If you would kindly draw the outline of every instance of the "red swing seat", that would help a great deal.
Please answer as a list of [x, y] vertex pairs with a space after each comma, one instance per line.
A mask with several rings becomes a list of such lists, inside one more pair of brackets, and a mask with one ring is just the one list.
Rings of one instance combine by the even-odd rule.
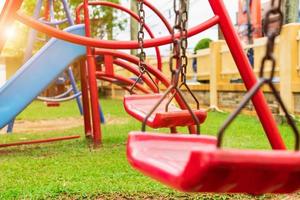
[[202, 192], [225, 193], [247, 193], [251, 194], [278, 193], [289, 193], [294, 192], [300, 188], [300, 153], [296, 152], [283, 151], [239, 150], [227, 150], [217, 149], [216, 145], [217, 141], [216, 137], [204, 136], [180, 135], [167, 135], [137, 132], [130, 132], [127, 146], [127, 157], [131, 165], [146, 175], [174, 188], [186, 192]]
[[[153, 128], [168, 128], [180, 126], [187, 126], [196, 125], [191, 115], [188, 110], [183, 110], [179, 108], [174, 105], [170, 104], [168, 112], [165, 111], [165, 106], [169, 100], [165, 99], [149, 118], [146, 123], [149, 126]], [[161, 94], [151, 94], [147, 95], [132, 95], [124, 97], [124, 106], [127, 113], [139, 121], [143, 122], [147, 115], [158, 101], [160, 100], [163, 95]], [[204, 122], [207, 116], [206, 110], [193, 110], [198, 119], [200, 123]]]

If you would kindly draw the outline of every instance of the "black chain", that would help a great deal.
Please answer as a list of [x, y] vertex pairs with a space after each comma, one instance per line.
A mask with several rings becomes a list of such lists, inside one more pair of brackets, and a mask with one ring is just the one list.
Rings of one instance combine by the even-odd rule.
[[[180, 7], [177, 2], [177, 0], [174, 0], [173, 5], [173, 7], [175, 15], [175, 21], [174, 25], [172, 29], [172, 33], [173, 49], [172, 56], [170, 57], [170, 61], [169, 63], [170, 69], [172, 76], [172, 84], [176, 85], [177, 87], [178, 83], [178, 69], [180, 64], [179, 61], [180, 56], [181, 52], [180, 51], [181, 41], [177, 38], [175, 36], [176, 32], [181, 32], [181, 18]], [[174, 62], [176, 67], [175, 69], [174, 67]]]
[[[276, 61], [274, 57], [274, 50], [276, 37], [280, 35], [282, 29], [283, 23], [283, 18], [284, 20], [283, 14], [281, 10], [281, 0], [277, 0], [277, 5], [275, 5], [275, 0], [272, 0], [271, 6], [272, 6], [270, 10], [266, 13], [264, 25], [263, 30], [264, 28], [264, 33], [266, 34], [267, 38], [266, 52], [261, 64], [260, 75], [259, 73], [260, 78], [264, 78], [264, 73], [267, 63], [270, 62], [272, 67], [271, 72], [271, 76], [270, 74], [269, 80], [272, 80], [275, 74]], [[277, 26], [273, 27], [270, 25], [274, 24], [274, 18], [277, 18], [275, 22], [276, 24], [277, 22]]]
[[144, 39], [145, 35], [144, 31], [145, 21], [145, 15], [144, 4], [143, 0], [139, 0], [141, 1], [138, 1], [138, 15], [140, 20], [140, 24], [138, 34], [138, 41], [140, 53], [139, 51], [139, 61], [138, 65], [140, 72], [140, 73], [144, 74], [146, 70], [145, 65], [146, 54], [144, 50]]
[[[195, 123], [196, 127], [196, 133], [200, 135], [200, 124], [199, 120], [187, 102], [184, 95], [180, 89], [181, 85], [179, 87], [179, 79], [181, 74], [186, 74], [186, 69], [188, 58], [187, 60], [186, 51], [188, 45], [187, 40], [188, 33], [187, 30], [188, 13], [187, 10], [187, 0], [179, 0], [180, 4], [178, 4], [178, 0], [174, 0], [174, 5], [173, 5], [175, 16], [175, 22], [172, 31], [173, 51], [169, 61], [170, 69], [172, 77], [171, 76], [172, 81], [170, 86], [165, 92], [161, 98], [155, 105], [145, 118], [142, 125], [142, 131], [146, 131], [146, 123], [149, 118], [164, 100], [164, 99], [168, 98], [165, 108], [166, 112], [168, 111], [168, 107], [175, 96], [176, 95], [181, 99], [184, 105], [189, 112]], [[179, 40], [176, 36], [177, 31], [180, 35]], [[185, 86], [189, 89], [187, 85]], [[187, 90], [190, 92], [192, 90]], [[168, 96], [171, 94], [171, 97]]]
[[157, 83], [152, 77], [150, 73], [148, 71], [146, 67], [146, 61], [145, 63], [146, 57], [146, 53], [144, 50], [144, 41], [145, 35], [144, 31], [145, 25], [145, 15], [144, 4], [144, 0], [138, 0], [137, 4], [138, 8], [138, 14], [140, 22], [139, 25], [139, 29], [137, 39], [138, 39], [139, 49], [140, 50], [139, 55], [139, 59], [138, 66], [140, 74], [136, 81], [135, 82], [131, 87], [129, 91], [132, 95], [134, 89], [139, 82], [143, 79], [143, 75], [145, 74], [150, 78], [151, 82], [155, 85], [156, 89], [156, 92], [159, 92], [159, 87]]
[[181, 3], [181, 7], [182, 11], [181, 16], [182, 14], [181, 21], [181, 26], [182, 26], [180, 34], [181, 48], [181, 58], [180, 62], [182, 66], [181, 76], [183, 84], [184, 83], [186, 83], [186, 77], [188, 60], [186, 51], [188, 46], [188, 39], [187, 41], [188, 34], [187, 27], [188, 19], [187, 4], [187, 0], [182, 0]]

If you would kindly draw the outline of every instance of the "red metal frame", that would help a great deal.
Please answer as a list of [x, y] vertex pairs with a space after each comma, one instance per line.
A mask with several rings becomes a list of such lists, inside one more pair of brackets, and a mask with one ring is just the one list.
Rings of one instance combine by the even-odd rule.
[[[112, 49], [135, 49], [139, 48], [138, 41], [113, 41], [99, 40], [82, 36], [76, 35], [59, 30], [44, 24], [21, 13], [17, 12], [15, 15], [15, 19], [28, 26], [41, 32], [53, 37], [77, 44], [85, 46], [89, 46], [94, 47]], [[215, 16], [203, 23], [192, 28], [188, 32], [188, 37], [191, 37], [200, 33], [218, 24], [219, 20], [219, 16]], [[145, 40], [145, 48], [151, 48], [156, 46], [160, 46], [170, 44], [172, 41], [172, 35], [154, 39]], [[180, 38], [180, 33], [175, 34], [175, 38]]]
[[[113, 2], [97, 1], [90, 1], [89, 0], [88, 5], [93, 6], [105, 6], [117, 9], [125, 12], [135, 19], [135, 20], [139, 22], [140, 20], [138, 15], [132, 11], [118, 4], [112, 3]], [[162, 70], [162, 60], [160, 51], [158, 46], [153, 47], [155, 48], [157, 61], [157, 66], [160, 71]], [[78, 24], [82, 22], [82, 19], [80, 18], [80, 14], [83, 8], [84, 8], [84, 4], [82, 3], [79, 5], [78, 5], [75, 12], [76, 12], [76, 23]], [[145, 29], [148, 34], [149, 34], [150, 38], [154, 39], [155, 37], [153, 33], [147, 24], [145, 24]], [[165, 20], [165, 19], [160, 13], [160, 18]], [[169, 26], [171, 25], [167, 24], [167, 28], [169, 28]], [[149, 4], [150, 6], [152, 5], [150, 4]]]
[[[89, 87], [91, 106], [92, 119], [93, 137], [94, 147], [96, 148], [100, 146], [102, 142], [101, 126], [101, 122], [99, 112], [99, 107], [98, 90], [96, 76], [96, 67], [95, 58], [92, 51], [92, 47], [90, 46], [86, 46], [86, 52], [87, 62]], [[84, 0], [84, 13], [85, 31], [86, 37], [90, 38], [91, 36], [90, 22], [88, 6], [88, 1]]]
[[87, 80], [89, 79], [88, 77], [86, 61], [85, 60], [81, 60], [80, 63], [81, 81], [82, 100], [83, 107], [83, 111], [84, 115], [83, 114], [84, 120], [84, 124], [86, 137], [91, 137], [92, 135], [91, 115], [90, 110], [90, 105], [89, 101], [90, 101], [89, 95], [88, 82]]
[[69, 136], [53, 138], [37, 140], [27, 141], [16, 142], [14, 143], [0, 144], [0, 148], [11, 147], [15, 146], [28, 145], [36, 144], [47, 143], [55, 142], [59, 141], [68, 140], [77, 139], [81, 137], [78, 135], [75, 136]]
[[[98, 101], [95, 73], [95, 65], [90, 46], [91, 47], [96, 47], [112, 49], [134, 49], [139, 47], [137, 41], [109, 41], [97, 40], [90, 38], [88, 33], [89, 29], [88, 9], [88, 1], [84, 0], [85, 14], [85, 21], [87, 32], [87, 37], [80, 36], [64, 32], [43, 24], [16, 11], [21, 7], [22, 0], [17, 0], [15, 1], [7, 1], [3, 11], [0, 17], [0, 28], [3, 29], [7, 24], [12, 22], [14, 18], [26, 25], [51, 36], [81, 45], [87, 46], [87, 56], [89, 67], [89, 77], [91, 96], [92, 106], [93, 126], [94, 137], [100, 139], [101, 134], [99, 129], [100, 125], [100, 121], [96, 106], [98, 105]], [[206, 30], [219, 23], [225, 37], [227, 43], [247, 89], [250, 89], [255, 83], [257, 81], [247, 58], [244, 53], [240, 42], [231, 22], [224, 4], [222, 0], [208, 0], [215, 15], [215, 16], [203, 23], [189, 30], [187, 35], [190, 37]], [[255, 108], [273, 149], [285, 149], [285, 146], [279, 132], [274, 119], [268, 107], [262, 91], [253, 98], [253, 103]], [[161, 38], [146, 40], [144, 46], [148, 48], [167, 44], [172, 41], [172, 36], [166, 36]], [[0, 48], [2, 48], [5, 41], [1, 38], [0, 43]], [[179, 38], [179, 33], [175, 37]]]
[[[116, 83], [114, 82], [117, 81], [125, 84], [130, 86], [134, 84], [135, 82], [135, 81], [119, 75], [111, 75], [101, 72], [96, 72], [96, 77], [103, 80], [106, 80], [112, 83]], [[151, 92], [151, 91], [145, 88], [140, 84], [138, 84], [136, 85], [137, 89], [146, 94], [150, 94]]]

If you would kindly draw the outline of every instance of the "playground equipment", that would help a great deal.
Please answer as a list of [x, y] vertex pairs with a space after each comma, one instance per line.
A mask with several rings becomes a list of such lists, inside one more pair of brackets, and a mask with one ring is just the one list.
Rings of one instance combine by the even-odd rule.
[[[4, 86], [0, 88], [0, 110], [1, 114], [0, 123], [1, 127], [6, 124], [18, 114], [41, 92], [64, 70], [66, 66], [74, 60], [85, 54], [85, 48], [82, 46], [76, 45], [52, 38], [42, 49], [25, 63], [21, 68]], [[65, 30], [76, 34], [84, 35], [84, 25], [75, 25]], [[79, 136], [61, 137], [60, 140], [74, 138], [78, 138]], [[19, 90], [19, 88], [24, 88], [31, 88], [27, 90]], [[0, 145], [0, 147], [5, 147], [9, 145], [7, 144]], [[35, 77], [31, 75], [35, 73]], [[53, 141], [53, 138], [48, 140]], [[14, 146], [12, 143], [10, 146]]]
[[[65, 0], [61, 0], [64, 10], [66, 17], [66, 19], [59, 21], [55, 20], [54, 5], [54, 0], [46, 0], [45, 13], [44, 17], [40, 18], [40, 14], [42, 9], [43, 1], [41, 0], [37, 0], [37, 2], [34, 11], [33, 18], [42, 22], [46, 24], [54, 26], [58, 28], [59, 25], [67, 23], [71, 26], [75, 24], [71, 16], [71, 13], [69, 9], [68, 2]], [[52, 97], [44, 97], [38, 96], [37, 99], [46, 102], [46, 106], [53, 107], [59, 106], [59, 102], [68, 101], [73, 99], [77, 99], [76, 100], [81, 116], [83, 113], [82, 106], [80, 98], [81, 94], [77, 88], [76, 83], [71, 65], [67, 69], [67, 73], [70, 81], [71, 87], [65, 92], [56, 96]], [[27, 47], [25, 51], [24, 60], [24, 64], [28, 61], [32, 55], [34, 43], [36, 42], [37, 38], [37, 32], [31, 29], [29, 33]], [[14, 124], [14, 120], [8, 124], [7, 131], [10, 134], [13, 130]], [[60, 84], [64, 84], [66, 78], [61, 75], [56, 80], [62, 80]], [[73, 95], [69, 95], [72, 93], [73, 91]]]
[[[299, 150], [299, 133], [292, 121], [274, 88], [272, 82], [273, 74], [268, 77], [264, 77], [265, 62], [272, 61], [273, 70], [276, 64], [273, 58], [274, 39], [281, 31], [272, 32], [268, 28], [264, 31], [268, 33], [269, 39], [266, 57], [263, 61], [259, 82], [255, 77], [248, 60], [243, 51], [222, 0], [208, 0], [215, 16], [203, 23], [191, 29], [186, 29], [187, 17], [185, 1], [181, 0], [181, 8], [175, 3], [176, 21], [174, 29], [168, 28], [172, 35], [163, 37], [145, 40], [141, 37], [139, 42], [135, 41], [110, 41], [91, 39], [89, 12], [87, 0], [83, 0], [84, 22], [85, 26], [78, 25], [68, 28], [66, 32], [56, 29], [24, 15], [19, 10], [22, 0], [6, 1], [0, 17], [0, 27], [4, 27], [15, 19], [33, 28], [57, 39], [52, 39], [34, 56], [23, 67], [0, 91], [0, 115], [5, 117], [0, 119], [1, 128], [30, 103], [38, 94], [48, 84], [74, 59], [86, 55], [88, 62], [81, 61], [81, 79], [85, 132], [87, 136], [91, 136], [96, 147], [101, 144], [101, 133], [97, 87], [96, 77], [111, 82], [121, 80], [126, 83], [125, 89], [132, 91], [128, 86], [133, 83], [113, 73], [113, 63], [128, 69], [145, 82], [149, 88], [134, 81], [135, 87], [147, 94], [143, 95], [126, 97], [125, 106], [137, 106], [131, 113], [143, 123], [142, 131], [151, 123], [157, 123], [158, 127], [171, 127], [175, 134], [175, 126], [182, 125], [196, 125], [198, 129], [190, 132], [200, 133], [200, 123], [204, 121], [204, 113], [199, 114], [190, 108], [181, 92], [180, 87], [186, 86], [186, 56], [187, 38], [199, 33], [215, 25], [219, 24], [247, 89], [249, 90], [238, 110], [232, 114], [219, 131], [218, 137], [187, 135], [169, 135], [141, 132], [133, 132], [129, 134], [127, 154], [129, 162], [136, 168], [146, 174], [170, 186], [184, 191], [201, 192], [239, 192], [256, 194], [269, 193], [284, 193], [296, 191], [300, 186], [300, 153], [287, 151], [260, 88], [265, 82], [269, 85], [286, 114], [287, 119], [293, 130], [296, 137], [295, 150]], [[274, 151], [230, 150], [221, 149], [223, 135], [226, 128], [250, 99], [251, 99], [271, 145]], [[167, 79], [159, 69], [150, 66], [143, 62], [143, 57], [137, 58], [112, 49], [127, 49], [156, 47], [173, 42], [175, 45], [172, 60], [176, 62], [175, 66], [169, 65], [172, 72], [172, 83]], [[164, 94], [152, 94], [148, 96], [151, 92], [158, 92], [155, 82], [149, 77], [142, 73], [144, 70], [168, 88]], [[163, 108], [167, 107], [174, 97], [181, 108], [178, 112], [169, 106], [170, 112], [166, 117], [159, 107], [163, 104]], [[106, 57], [107, 65], [105, 71], [96, 71], [95, 59], [98, 55]], [[159, 102], [151, 108], [144, 108], [151, 112], [138, 113], [144, 109], [140, 105], [149, 101], [148, 97], [152, 97]], [[268, 14], [266, 19], [273, 15], [283, 16], [278, 6], [272, 1], [273, 8]], [[26, 93], [14, 94], [12, 93], [23, 86], [23, 82], [31, 91]], [[28, 74], [33, 71], [44, 79], [36, 78], [29, 83]], [[138, 1], [141, 9], [143, 3], [160, 15], [158, 11], [145, 0]], [[50, 58], [61, 48], [64, 49], [55, 60]], [[54, 69], [48, 66], [48, 61], [55, 62]], [[0, 36], [0, 47], [2, 48], [5, 41]], [[139, 69], [133, 67], [132, 64], [139, 65]], [[169, 101], [163, 100], [170, 94]], [[184, 118], [181, 112], [190, 117]], [[139, 20], [144, 27], [143, 21], [140, 17]]]
[[[96, 74], [90, 75], [90, 73], [93, 73], [95, 69], [94, 57], [97, 53], [101, 55], [101, 51], [97, 51], [94, 55], [94, 50], [88, 49], [88, 63], [81, 62], [82, 65], [81, 70], [81, 83], [82, 87], [84, 111], [85, 132], [87, 136], [92, 136], [95, 146], [99, 145], [101, 141], [100, 128], [100, 124], [97, 122], [99, 118], [99, 106], [96, 110], [96, 106], [98, 103], [97, 91], [96, 84]], [[22, 3], [22, 1], [14, 1], [13, 3], [10, 1], [6, 1], [3, 11], [1, 15], [0, 23], [4, 26], [12, 22], [15, 15]], [[1, 120], [0, 126], [3, 127], [5, 122], [6, 121], [26, 107], [33, 97], [37, 95], [37, 91], [41, 89], [42, 85], [35, 87], [34, 91], [31, 91], [31, 96], [29, 95], [21, 102], [14, 102], [19, 105], [10, 114], [6, 115], [6, 112], [2, 112], [5, 117]], [[16, 86], [16, 85], [21, 86], [21, 84], [18, 85], [18, 81], [14, 81], [20, 78], [17, 73], [14, 78], [6, 84], [6, 86], [2, 88], [4, 99], [9, 97], [5, 95], [10, 95], [11, 90], [7, 89], [8, 88]], [[117, 59], [113, 59], [116, 64], [120, 65], [138, 75], [138, 71], [127, 63]], [[32, 66], [34, 66], [35, 62], [41, 59], [37, 56], [26, 63], [21, 71], [27, 71], [24, 69], [31, 68], [36, 68]], [[55, 140], [47, 139], [42, 141], [35, 141], [23, 142], [11, 144], [6, 144], [2, 146], [28, 144], [40, 142], [44, 142], [57, 141]], [[168, 80], [157, 70], [151, 71], [165, 83], [163, 84], [168, 84]], [[89, 18], [87, 6], [88, 6], [88, 2], [86, 1], [84, 2], [85, 22], [88, 25], [89, 23]], [[48, 25], [33, 19], [33, 21], [43, 26], [59, 32], [60, 33], [66, 33], [61, 31], [56, 30]], [[3, 109], [2, 111], [7, 111], [6, 108], [11, 110], [12, 106], [10, 105], [1, 105]], [[114, 79], [107, 78], [112, 74], [105, 74], [106, 80], [114, 82]], [[84, 26], [86, 30], [86, 35], [90, 36], [89, 26]], [[136, 62], [136, 60], [132, 57], [124, 56], [132, 62]], [[92, 106], [92, 120], [90, 117], [90, 102]], [[3, 47], [4, 41], [2, 36], [1, 39], [1, 47]], [[97, 77], [104, 77], [100, 72], [97, 75]], [[113, 71], [108, 66], [107, 71]], [[32, 84], [33, 84], [38, 80], [33, 80]], [[146, 92], [146, 90], [142, 87], [140, 88]], [[145, 83], [149, 82], [146, 78]], [[44, 52], [42, 48], [40, 52]], [[63, 64], [58, 67], [61, 68]], [[121, 76], [116, 78], [122, 78]], [[90, 95], [91, 99], [88, 99]], [[111, 52], [108, 52], [109, 55]], [[123, 56], [122, 54], [119, 56]], [[44, 55], [43, 53], [40, 54]]]
[[[186, 47], [181, 46], [184, 51], [184, 55], [180, 58], [179, 51], [180, 53], [179, 41], [174, 36], [174, 32], [178, 25], [178, 23], [172, 30], [174, 48], [177, 47], [174, 51], [173, 59], [170, 60], [170, 68], [172, 72], [172, 84], [164, 95], [157, 94], [125, 96], [124, 99], [124, 106], [126, 111], [132, 116], [153, 128], [160, 128], [164, 127], [173, 128], [177, 126], [183, 126], [194, 125], [199, 122], [203, 123], [206, 117], [206, 112], [199, 109], [199, 103], [186, 83], [186, 66], [187, 58], [185, 54]], [[140, 23], [140, 29], [138, 32], [138, 40], [140, 52], [139, 55], [139, 65], [138, 65], [140, 73], [135, 83], [131, 88], [131, 92], [145, 73], [157, 87], [157, 92], [159, 92], [159, 88], [145, 66], [146, 53], [144, 51], [144, 37], [145, 15], [143, 0], [138, 2]], [[197, 104], [197, 111], [192, 111], [187, 104], [177, 86], [179, 81], [176, 79], [180, 72], [182, 72], [182, 84], [178, 87], [184, 86], [187, 88], [191, 95], [195, 100]], [[178, 100], [182, 102], [182, 110], [171, 104], [172, 99], [176, 96]], [[186, 29], [180, 33], [180, 39], [183, 40], [183, 33], [186, 37], [187, 30]], [[173, 70], [173, 61], [174, 57], [176, 62], [176, 68], [180, 70]], [[166, 98], [170, 92], [173, 97], [168, 100]], [[179, 69], [180, 62], [184, 66]], [[187, 38], [185, 38], [185, 46], [187, 43]], [[156, 104], [156, 102], [160, 102], [160, 104]], [[142, 130], [146, 130], [144, 126]], [[184, 45], [182, 42], [181, 45]]]
[[[283, 16], [280, 9], [281, 1], [277, 4], [272, 0], [272, 8], [266, 15], [265, 29], [268, 39], [266, 54], [262, 61], [259, 81], [255, 84], [251, 88], [245, 96], [240, 105], [228, 118], [218, 132], [218, 137], [200, 136], [167, 135], [144, 132], [145, 122], [144, 120], [141, 132], [130, 132], [127, 147], [127, 157], [132, 166], [149, 176], [159, 181], [177, 189], [188, 192], [247, 193], [253, 194], [274, 193], [289, 193], [298, 190], [300, 186], [300, 164], [299, 141], [300, 136], [296, 126], [284, 105], [272, 82], [276, 64], [273, 54], [274, 50], [275, 39], [280, 33], [283, 20]], [[284, 150], [284, 146], [277, 148], [273, 143], [273, 148], [278, 150], [268, 151], [238, 150], [226, 150], [221, 148], [223, 136], [226, 129], [251, 99], [259, 94], [261, 86], [268, 84], [273, 94], [283, 110], [287, 119], [288, 123], [291, 127], [295, 136], [295, 152], [291, 152]], [[228, 20], [228, 16], [222, 1], [210, 1], [211, 6], [215, 14], [220, 17], [219, 20], [222, 30], [230, 48], [232, 48], [228, 37], [231, 32], [231, 39], [238, 44], [237, 36]], [[178, 27], [184, 30], [184, 23], [186, 12], [186, 1], [182, 0], [180, 8], [175, 8], [176, 18], [180, 20]], [[279, 16], [278, 23], [280, 28], [274, 30], [270, 29], [271, 17], [275, 15]], [[271, 62], [272, 70], [270, 76], [265, 76], [265, 69], [268, 62]], [[160, 101], [155, 106], [159, 106]], [[182, 65], [178, 68], [183, 68]]]

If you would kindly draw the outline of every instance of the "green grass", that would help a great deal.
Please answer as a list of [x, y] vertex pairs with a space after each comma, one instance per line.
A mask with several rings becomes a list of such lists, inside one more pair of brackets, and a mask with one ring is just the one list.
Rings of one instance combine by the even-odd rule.
[[[141, 129], [141, 125], [125, 113], [122, 107], [122, 102], [117, 100], [101, 100], [102, 107], [106, 116], [123, 120], [129, 123], [103, 125], [103, 147], [97, 150], [89, 148], [88, 142], [84, 139], [47, 144], [4, 149], [0, 150], [0, 199], [92, 199], [96, 198], [117, 199], [128, 197], [135, 199], [151, 198], [155, 199], [159, 197], [166, 199], [251, 199], [254, 198], [241, 195], [194, 195], [178, 193], [148, 178], [133, 170], [126, 161], [125, 150], [125, 142], [129, 131]], [[241, 115], [232, 125], [225, 135], [225, 146], [232, 148], [245, 148], [266, 149], [270, 148], [257, 118]], [[16, 119], [39, 120], [72, 117], [79, 117], [75, 102], [64, 103], [58, 108], [48, 108], [40, 102], [34, 102]], [[5, 142], [23, 139], [32, 139], [83, 133], [83, 126], [55, 133], [51, 132], [28, 134], [15, 134], [8, 136], [0, 136], [0, 141]], [[206, 123], [201, 127], [203, 133], [214, 135], [228, 114], [210, 113]], [[289, 146], [293, 147], [293, 135], [286, 125], [280, 127]], [[274, 196], [263, 196], [256, 199], [272, 199]]]

